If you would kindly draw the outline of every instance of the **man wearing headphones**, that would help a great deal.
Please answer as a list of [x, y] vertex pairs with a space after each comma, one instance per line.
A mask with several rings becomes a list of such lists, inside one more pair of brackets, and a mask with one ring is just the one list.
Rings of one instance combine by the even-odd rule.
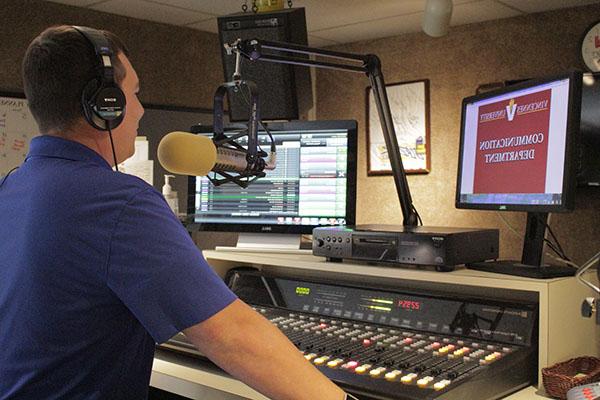
[[138, 123], [144, 112], [138, 98], [139, 82], [124, 45], [112, 34], [83, 27], [61, 26], [49, 28], [32, 41], [23, 60], [24, 87], [31, 110], [42, 134], [32, 140], [27, 158], [21, 167], [5, 178], [0, 187], [0, 260], [0, 399], [146, 399], [155, 345], [165, 341], [180, 331], [219, 366], [272, 399], [344, 399], [344, 393], [302, 357], [300, 353], [273, 325], [238, 299], [212, 270], [158, 192], [141, 180], [111, 169], [133, 154]]

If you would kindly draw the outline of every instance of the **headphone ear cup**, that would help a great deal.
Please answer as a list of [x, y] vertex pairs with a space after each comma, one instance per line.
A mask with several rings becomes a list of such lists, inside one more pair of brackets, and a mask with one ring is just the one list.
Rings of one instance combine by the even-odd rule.
[[104, 131], [118, 127], [123, 120], [125, 113], [126, 99], [124, 94], [120, 88], [116, 86], [100, 86], [98, 79], [93, 79], [87, 84], [82, 93], [82, 106], [85, 119], [96, 129]]
[[86, 85], [83, 90], [81, 98], [81, 104], [84, 116], [86, 120], [90, 125], [96, 129], [104, 131], [107, 130], [106, 123], [95, 116], [93, 109], [95, 104], [95, 95], [98, 91], [98, 86], [99, 84], [97, 79], [91, 79]]
[[111, 128], [116, 127], [123, 119], [125, 111], [126, 101], [125, 95], [119, 87], [111, 84], [102, 86], [97, 92], [95, 96], [93, 111], [98, 117], [111, 125]]

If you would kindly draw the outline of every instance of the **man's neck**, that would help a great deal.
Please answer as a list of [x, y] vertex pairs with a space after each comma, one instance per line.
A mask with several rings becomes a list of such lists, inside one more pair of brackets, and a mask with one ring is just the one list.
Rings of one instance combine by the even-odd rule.
[[46, 133], [47, 135], [59, 137], [79, 143], [93, 150], [105, 159], [112, 167], [114, 163], [112, 150], [108, 133], [99, 131], [84, 125], [79, 124], [73, 127], [60, 131], [56, 130], [52, 130]]

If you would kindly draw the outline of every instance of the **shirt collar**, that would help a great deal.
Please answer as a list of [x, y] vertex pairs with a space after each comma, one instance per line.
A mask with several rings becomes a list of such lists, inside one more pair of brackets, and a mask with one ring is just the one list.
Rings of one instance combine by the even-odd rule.
[[29, 150], [26, 160], [35, 157], [42, 157], [59, 158], [77, 161], [91, 162], [105, 168], [112, 169], [108, 162], [96, 152], [90, 148], [80, 143], [59, 137], [46, 135], [42, 135], [31, 139]]

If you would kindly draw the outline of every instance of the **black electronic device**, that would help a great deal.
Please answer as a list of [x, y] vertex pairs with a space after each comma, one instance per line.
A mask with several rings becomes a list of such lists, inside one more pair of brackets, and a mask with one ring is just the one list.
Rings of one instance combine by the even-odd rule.
[[[535, 381], [537, 310], [536, 304], [504, 302], [480, 298], [451, 297], [430, 292], [419, 293], [311, 279], [270, 275], [249, 271], [230, 272], [228, 285], [238, 296], [280, 329], [313, 365], [344, 389], [364, 400], [453, 400], [499, 398], [529, 385]], [[161, 347], [200, 357], [204, 357], [179, 333]]]
[[[312, 94], [310, 73], [307, 67], [278, 64], [253, 63], [247, 60], [241, 60], [244, 79], [256, 83], [262, 95], [260, 99], [261, 119], [266, 120], [298, 120], [302, 112], [307, 112], [312, 106]], [[271, 12], [252, 13], [248, 12], [222, 16], [217, 19], [222, 51], [222, 59], [224, 71], [225, 81], [230, 81], [236, 69], [236, 64], [234, 58], [228, 56], [224, 45], [239, 39], [251, 39], [255, 38], [273, 41], [280, 41], [303, 45], [307, 45], [307, 32], [304, 8], [292, 8]], [[249, 106], [244, 97], [233, 93], [231, 88], [228, 93], [230, 121], [246, 121], [249, 117]]]
[[580, 186], [600, 186], [600, 84], [600, 73], [583, 73], [580, 133], [579, 160], [577, 171], [577, 184]]
[[120, 87], [116, 84], [115, 79], [112, 57], [117, 57], [104, 34], [98, 30], [82, 26], [72, 26], [75, 31], [79, 32], [93, 48], [94, 52], [98, 59], [98, 75], [94, 77], [87, 83], [83, 89], [81, 97], [82, 110], [85, 118], [88, 123], [96, 129], [103, 131], [114, 129], [123, 121], [125, 114], [126, 102], [126, 98]]
[[[355, 220], [355, 209], [357, 125], [355, 121], [296, 121], [264, 124], [269, 130], [276, 146], [277, 158], [275, 170], [265, 171], [265, 176], [246, 188], [230, 185], [215, 186], [205, 177], [190, 177], [188, 191], [188, 213], [190, 230], [225, 231], [256, 233], [273, 233], [310, 234], [315, 226], [352, 224]], [[266, 132], [259, 127], [258, 136], [258, 146], [269, 146], [271, 141]], [[211, 135], [211, 127], [192, 127], [196, 133]], [[242, 147], [247, 146], [247, 137], [237, 140]]]
[[499, 231], [495, 229], [462, 228], [389, 225], [360, 225], [352, 227], [318, 227], [313, 230], [313, 255], [326, 257], [331, 261], [352, 260], [393, 264], [434, 266], [441, 271], [452, 271], [456, 265], [498, 258], [499, 252]]
[[568, 267], [542, 265], [544, 242], [548, 213], [571, 211], [574, 206], [575, 175], [580, 114], [582, 75], [576, 71], [553, 77], [528, 81], [463, 99], [456, 204], [456, 208], [508, 211], [528, 211], [527, 225], [521, 262], [504, 261], [470, 264], [470, 268], [494, 272], [540, 278], [574, 275], [575, 269]]

